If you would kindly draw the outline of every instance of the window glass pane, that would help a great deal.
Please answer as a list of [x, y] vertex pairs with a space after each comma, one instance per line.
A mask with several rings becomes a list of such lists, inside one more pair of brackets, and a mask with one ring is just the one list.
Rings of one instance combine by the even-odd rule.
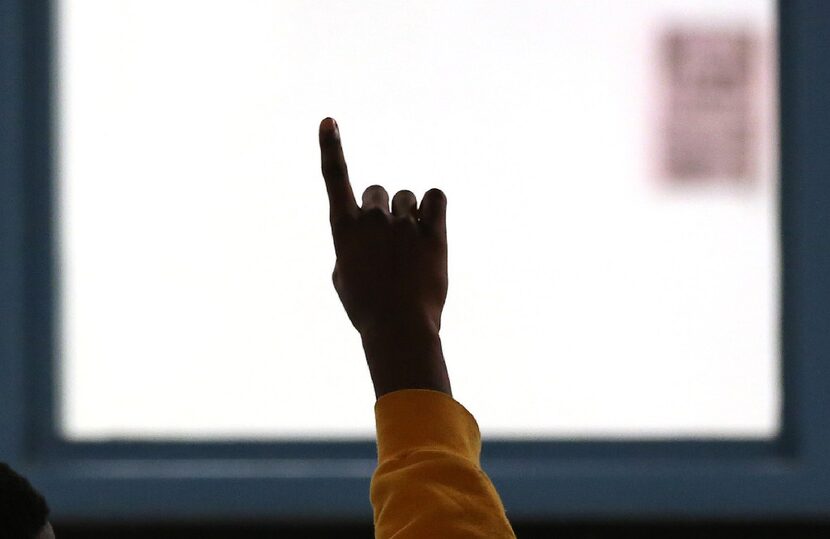
[[780, 427], [779, 274], [775, 8], [773, 1], [451, 1], [61, 0], [57, 15], [58, 211], [60, 266], [60, 403], [63, 433], [70, 439], [186, 437], [367, 438], [374, 436], [374, 396], [359, 336], [351, 325], [330, 280], [335, 260], [317, 140], [318, 123], [328, 115], [338, 120], [357, 202], [366, 187], [381, 183], [391, 196], [405, 188], [419, 196], [436, 186], [448, 195], [449, 292], [443, 318], [442, 341], [456, 399], [473, 411], [485, 437], [556, 438], [771, 437]]

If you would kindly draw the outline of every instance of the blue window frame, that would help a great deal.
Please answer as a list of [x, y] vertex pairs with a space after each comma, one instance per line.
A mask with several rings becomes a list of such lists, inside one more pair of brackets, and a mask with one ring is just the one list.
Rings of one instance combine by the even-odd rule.
[[[58, 437], [56, 406], [56, 346], [53, 329], [56, 273], [52, 211], [55, 181], [52, 157], [52, 6], [48, 0], [0, 0], [0, 327], [0, 457], [24, 474], [48, 497], [55, 519], [230, 519], [265, 518], [274, 520], [364, 522], [372, 518], [367, 492], [376, 461], [375, 442], [69, 442]], [[830, 3], [819, 0], [790, 0], [779, 3], [781, 182], [779, 191], [782, 258], [782, 295], [783, 429], [774, 441], [681, 440], [669, 442], [605, 441], [487, 441], [483, 443], [482, 465], [497, 486], [511, 519], [516, 522], [592, 518], [787, 518], [830, 515], [830, 143]]]

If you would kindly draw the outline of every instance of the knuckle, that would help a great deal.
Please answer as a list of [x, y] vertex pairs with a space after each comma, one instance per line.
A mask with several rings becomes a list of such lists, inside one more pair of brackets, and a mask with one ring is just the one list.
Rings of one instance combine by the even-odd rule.
[[433, 188], [429, 190], [428, 190], [425, 196], [433, 197], [440, 200], [446, 201], [446, 196], [442, 190], [437, 188]]
[[397, 216], [410, 217], [415, 218], [417, 214], [417, 200], [415, 195], [411, 191], [405, 190], [397, 192], [392, 201], [393, 211]]

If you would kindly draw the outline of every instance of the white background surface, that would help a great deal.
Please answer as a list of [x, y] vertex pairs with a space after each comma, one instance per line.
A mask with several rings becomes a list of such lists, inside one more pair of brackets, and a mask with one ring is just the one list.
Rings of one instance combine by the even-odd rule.
[[775, 22], [772, 1], [404, 1], [63, 0], [59, 7], [59, 213], [62, 295], [61, 398], [63, 433], [72, 440], [117, 437], [257, 437], [372, 438], [374, 396], [359, 336], [349, 322], [330, 280], [335, 261], [317, 139], [318, 123], [326, 116], [337, 118], [357, 202], [366, 187], [381, 183], [392, 196], [403, 188], [418, 195], [439, 186], [448, 196], [449, 288], [441, 337], [456, 399], [474, 413], [485, 437], [771, 437], [779, 427], [777, 136], [773, 123], [774, 70], [767, 71], [762, 171], [751, 189], [674, 188], [654, 176], [656, 41], [663, 24], [749, 25], [772, 44]]

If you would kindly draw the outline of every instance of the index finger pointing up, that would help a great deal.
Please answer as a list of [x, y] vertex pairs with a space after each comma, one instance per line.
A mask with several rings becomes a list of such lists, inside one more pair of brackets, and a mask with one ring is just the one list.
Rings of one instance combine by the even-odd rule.
[[319, 141], [321, 152], [321, 167], [327, 190], [330, 204], [330, 220], [332, 224], [336, 223], [340, 218], [346, 215], [355, 215], [358, 209], [350, 183], [346, 164], [342, 148], [338, 127], [333, 118], [327, 117], [320, 123], [319, 132]]

